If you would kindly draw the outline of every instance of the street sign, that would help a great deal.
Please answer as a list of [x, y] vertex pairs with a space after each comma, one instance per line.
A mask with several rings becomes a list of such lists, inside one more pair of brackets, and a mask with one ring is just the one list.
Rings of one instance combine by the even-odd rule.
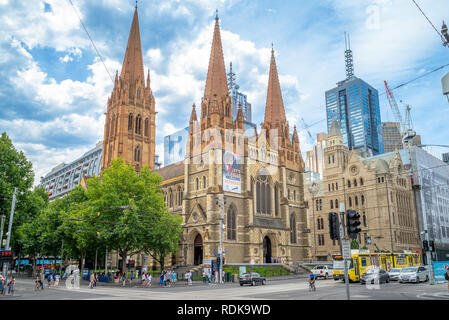
[[348, 240], [342, 240], [342, 251], [343, 259], [351, 259], [351, 248], [350, 241]]

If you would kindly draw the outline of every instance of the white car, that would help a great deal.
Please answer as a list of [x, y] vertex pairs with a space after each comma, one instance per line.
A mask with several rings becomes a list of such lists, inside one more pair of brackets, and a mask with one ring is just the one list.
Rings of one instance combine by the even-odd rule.
[[418, 283], [422, 281], [426, 281], [426, 283], [429, 279], [429, 270], [424, 266], [414, 266], [410, 267], [404, 267], [399, 275], [399, 283], [409, 282], [413, 282]]
[[393, 268], [388, 271], [389, 279], [392, 281], [397, 281], [399, 280], [399, 276], [402, 270], [402, 268]]
[[330, 277], [332, 277], [333, 273], [331, 268], [328, 266], [324, 265], [320, 265], [315, 267], [311, 270], [314, 275], [318, 278], [319, 277], [326, 279]]

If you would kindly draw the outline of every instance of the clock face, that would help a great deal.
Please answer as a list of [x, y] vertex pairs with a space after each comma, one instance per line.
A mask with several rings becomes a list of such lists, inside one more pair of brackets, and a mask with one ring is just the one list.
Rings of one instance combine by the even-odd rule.
[[359, 172], [359, 170], [357, 166], [354, 165], [350, 167], [350, 171], [352, 175], [357, 175]]

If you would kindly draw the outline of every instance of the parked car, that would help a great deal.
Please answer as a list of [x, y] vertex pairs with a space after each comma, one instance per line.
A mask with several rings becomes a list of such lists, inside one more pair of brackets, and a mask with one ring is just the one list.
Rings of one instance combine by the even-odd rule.
[[413, 282], [418, 283], [422, 281], [426, 281], [426, 283], [429, 279], [429, 270], [424, 266], [414, 266], [410, 267], [404, 267], [399, 275], [399, 283], [409, 282]]
[[372, 268], [374, 269], [368, 269], [365, 273], [361, 275], [360, 279], [360, 283], [363, 284], [368, 283], [375, 284], [380, 283], [389, 283], [390, 279], [388, 273], [383, 269], [377, 269]]
[[389, 279], [392, 281], [398, 281], [399, 279], [399, 274], [401, 273], [402, 269], [403, 268], [393, 268], [388, 271]]
[[263, 277], [262, 277], [257, 273], [244, 273], [246, 274], [242, 274], [242, 275], [239, 279], [240, 286], [242, 286], [245, 284], [250, 284], [253, 286], [260, 284], [264, 285], [266, 283], [266, 279]]
[[323, 277], [321, 278], [327, 279], [328, 277], [332, 277], [333, 273], [331, 267], [324, 265], [318, 265], [311, 270], [314, 275], [318, 278], [319, 277]]

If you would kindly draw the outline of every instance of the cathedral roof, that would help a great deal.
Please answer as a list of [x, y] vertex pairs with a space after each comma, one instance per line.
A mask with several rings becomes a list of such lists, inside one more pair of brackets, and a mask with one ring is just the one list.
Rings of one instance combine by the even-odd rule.
[[265, 116], [264, 123], [270, 123], [274, 124], [277, 122], [283, 123], [286, 122], [286, 118], [282, 96], [279, 79], [274, 53], [274, 50], [272, 50], [269, 78], [267, 94], [266, 103]]
[[162, 175], [163, 181], [164, 181], [184, 175], [184, 161], [181, 161], [176, 163], [163, 167], [156, 171], [161, 177]]
[[219, 21], [218, 16], [215, 19], [215, 26], [210, 57], [208, 70], [206, 84], [204, 93], [204, 97], [212, 101], [215, 94], [219, 100], [228, 94], [228, 90], [226, 73], [224, 61], [222, 45], [220, 33]]
[[145, 79], [144, 74], [143, 61], [141, 45], [140, 36], [138, 16], [137, 7], [136, 7], [129, 36], [127, 47], [125, 55], [121, 72], [121, 78], [129, 78], [130, 84], [134, 84], [135, 81], [140, 78], [142, 82]]

